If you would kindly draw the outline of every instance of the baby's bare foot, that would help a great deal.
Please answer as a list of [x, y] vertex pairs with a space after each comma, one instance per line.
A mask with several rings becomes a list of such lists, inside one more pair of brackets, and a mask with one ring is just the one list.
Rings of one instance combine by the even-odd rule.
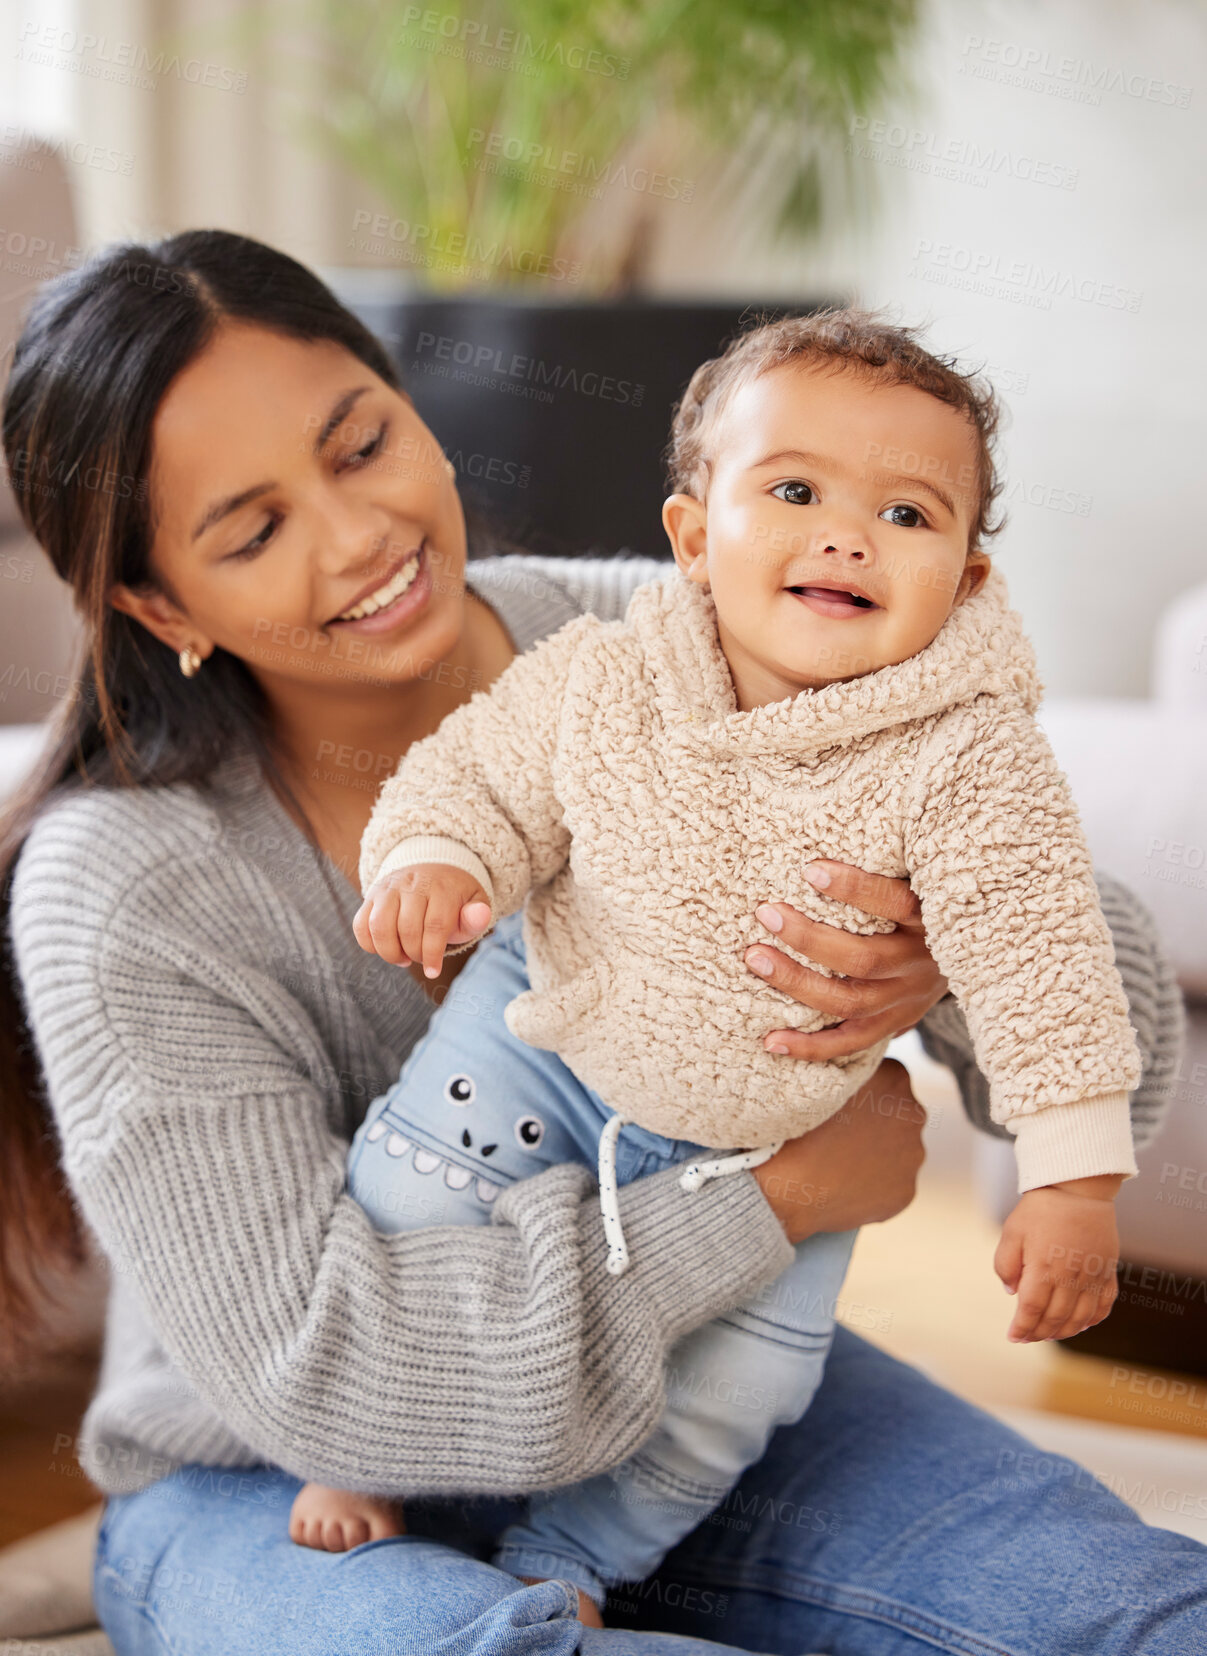
[[291, 1511], [289, 1533], [295, 1543], [319, 1550], [342, 1552], [370, 1541], [406, 1533], [401, 1504], [384, 1498], [344, 1491], [307, 1482], [296, 1497]]
[[578, 1592], [579, 1604], [578, 1618], [584, 1626], [601, 1629], [605, 1626], [599, 1608], [580, 1588]]
[[[584, 1626], [601, 1629], [605, 1626], [599, 1609], [594, 1602], [579, 1588], [578, 1593], [578, 1618]], [[527, 1584], [536, 1584], [548, 1578], [532, 1578], [520, 1577]]]

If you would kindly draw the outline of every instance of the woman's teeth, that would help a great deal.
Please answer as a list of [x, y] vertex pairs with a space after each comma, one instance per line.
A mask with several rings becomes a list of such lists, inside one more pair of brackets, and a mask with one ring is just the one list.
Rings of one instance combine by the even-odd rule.
[[372, 615], [396, 600], [409, 588], [418, 572], [420, 553], [417, 549], [389, 581], [348, 610], [336, 617], [336, 621], [356, 621]]

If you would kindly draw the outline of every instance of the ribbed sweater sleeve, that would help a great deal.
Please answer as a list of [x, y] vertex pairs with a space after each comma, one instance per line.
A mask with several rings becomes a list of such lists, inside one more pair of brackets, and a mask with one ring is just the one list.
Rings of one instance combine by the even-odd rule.
[[400, 866], [396, 853], [402, 842], [414, 839], [456, 841], [473, 853], [489, 874], [495, 921], [518, 910], [531, 889], [548, 881], [564, 866], [571, 841], [555, 789], [554, 763], [559, 717], [574, 656], [585, 636], [602, 625], [593, 615], [582, 615], [510, 663], [488, 692], [480, 691], [444, 720], [436, 732], [411, 747], [394, 775], [383, 784], [362, 840], [359, 877], [366, 892], [384, 865]]
[[1075, 806], [1044, 734], [1024, 710], [967, 708], [940, 722], [925, 755], [921, 808], [909, 815], [906, 854], [931, 951], [963, 1009], [979, 1063], [989, 1080], [991, 1117], [1017, 1136], [1021, 1189], [1104, 1172], [1135, 1173], [1126, 1097], [1141, 1080], [1140, 1056]]
[[[346, 1142], [329, 1124], [341, 1083], [310, 1013], [285, 985], [333, 976], [331, 961], [259, 867], [224, 848], [141, 844], [122, 801], [81, 798], [43, 816], [25, 847], [14, 880], [12, 938], [24, 994], [62, 1140], [66, 1170], [86, 1218], [123, 1283], [132, 1285], [158, 1342], [210, 1411], [247, 1450], [298, 1475], [349, 1488], [405, 1493], [542, 1489], [576, 1480], [620, 1461], [650, 1433], [663, 1407], [663, 1359], [676, 1338], [750, 1295], [784, 1269], [792, 1252], [756, 1184], [746, 1175], [685, 1198], [672, 1173], [633, 1183], [621, 1195], [634, 1268], [622, 1281], [606, 1275], [603, 1227], [587, 1171], [565, 1166], [508, 1189], [494, 1206], [491, 1225], [379, 1235], [344, 1190]], [[163, 1470], [99, 1468], [90, 1468], [102, 1487], [138, 1487]], [[270, 969], [246, 940], [272, 938]], [[148, 1435], [172, 1454], [169, 1422]]]

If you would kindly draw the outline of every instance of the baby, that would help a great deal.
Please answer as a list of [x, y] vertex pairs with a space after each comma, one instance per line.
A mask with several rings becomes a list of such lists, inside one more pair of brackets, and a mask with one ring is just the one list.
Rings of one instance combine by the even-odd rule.
[[[391, 1091], [370, 1108], [349, 1156], [349, 1187], [380, 1229], [487, 1220], [504, 1185], [566, 1159], [598, 1163], [611, 1272], [627, 1268], [615, 1186], [680, 1162], [686, 1202], [704, 1181], [752, 1165], [833, 1115], [878, 1067], [888, 1042], [828, 1063], [789, 1058], [780, 1031], [835, 1023], [749, 975], [744, 953], [783, 921], [771, 899], [864, 935], [892, 925], [821, 897], [801, 873], [811, 858], [834, 859], [912, 882], [932, 952], [967, 1018], [996, 1119], [1015, 1135], [1021, 1197], [1006, 1224], [994, 1265], [1018, 1303], [1010, 1338], [1067, 1337], [1100, 1318], [1114, 1289], [1114, 1194], [1135, 1170], [1127, 1105], [1141, 1066], [1075, 806], [1034, 716], [1041, 694], [1034, 655], [982, 543], [993, 532], [995, 397], [983, 384], [926, 351], [913, 334], [862, 312], [842, 311], [759, 326], [695, 372], [676, 415], [670, 452], [673, 492], [662, 510], [675, 567], [635, 591], [622, 623], [581, 616], [523, 656], [411, 751], [382, 791], [363, 842], [357, 938], [366, 948], [438, 976], [446, 949], [467, 947], [495, 920]], [[614, 1472], [539, 1498], [501, 1538], [494, 1562], [525, 1580], [557, 1577], [578, 1586], [587, 1618], [615, 1584], [644, 1579], [763, 1453], [773, 1429], [807, 1409], [819, 1381], [854, 1234], [813, 1236], [764, 1295], [690, 1336], [674, 1353], [663, 1420], [639, 1452]], [[299, 1494], [292, 1534], [317, 1546], [400, 1529], [390, 1503], [309, 1486]]]

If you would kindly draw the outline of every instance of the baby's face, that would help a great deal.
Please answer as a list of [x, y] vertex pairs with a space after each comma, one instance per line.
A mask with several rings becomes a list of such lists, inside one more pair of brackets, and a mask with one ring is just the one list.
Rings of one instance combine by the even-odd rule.
[[673, 495], [663, 513], [678, 563], [690, 579], [712, 588], [721, 638], [742, 709], [778, 700], [905, 660], [930, 644], [954, 606], [978, 589], [990, 565], [984, 553], [967, 554], [976, 500], [976, 451], [972, 429], [962, 414], [916, 388], [881, 384], [851, 372], [790, 364], [760, 376], [737, 390], [708, 441], [714, 465], [705, 503]]

